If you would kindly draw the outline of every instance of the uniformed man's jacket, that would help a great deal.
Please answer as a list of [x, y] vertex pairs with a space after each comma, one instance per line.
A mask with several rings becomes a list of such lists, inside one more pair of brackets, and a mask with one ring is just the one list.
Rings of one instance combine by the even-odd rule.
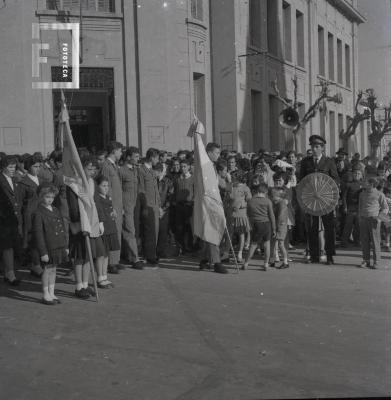
[[332, 159], [323, 155], [322, 156], [316, 166], [315, 164], [314, 157], [310, 156], [305, 158], [301, 161], [300, 170], [300, 179], [302, 179], [306, 176], [312, 173], [316, 172], [320, 172], [330, 176], [332, 178], [339, 184], [339, 177], [336, 166], [335, 161]]
[[[29, 239], [29, 235], [32, 229], [32, 216], [38, 207], [39, 203], [39, 200], [37, 192], [38, 188], [38, 185], [26, 175], [22, 179], [19, 184], [23, 187], [25, 191], [25, 195], [23, 203], [23, 233], [24, 245], [26, 246]], [[39, 184], [43, 183], [39, 177]]]
[[101, 173], [104, 177], [108, 179], [109, 183], [109, 195], [112, 199], [113, 203], [113, 207], [118, 211], [122, 211], [123, 206], [122, 187], [121, 181], [119, 173], [119, 167], [115, 164], [113, 164], [110, 160], [106, 159], [102, 165]]
[[123, 196], [123, 200], [124, 208], [126, 208], [126, 206], [130, 206], [134, 207], [136, 205], [138, 193], [138, 168], [136, 167], [130, 168], [126, 165], [119, 168], [119, 173], [122, 185]]
[[42, 205], [39, 205], [36, 211], [33, 215], [33, 239], [35, 248], [39, 251], [40, 256], [47, 255], [50, 251], [68, 247], [68, 237], [64, 225], [62, 216], [57, 208], [54, 207], [52, 212]]
[[153, 170], [148, 168], [143, 164], [139, 169], [139, 191], [140, 201], [141, 207], [160, 207], [160, 198], [158, 186], [157, 182], [157, 178]]
[[11, 225], [17, 227], [18, 231], [21, 236], [22, 232], [22, 228], [23, 224], [22, 219], [22, 210], [23, 200], [25, 196], [25, 191], [23, 187], [13, 179], [13, 190], [4, 175], [0, 172], [0, 222], [1, 226], [0, 231], [3, 230]]

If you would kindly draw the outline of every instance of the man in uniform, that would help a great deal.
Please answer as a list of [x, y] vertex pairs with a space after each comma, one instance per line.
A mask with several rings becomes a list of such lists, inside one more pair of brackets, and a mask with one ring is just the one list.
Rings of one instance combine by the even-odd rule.
[[[334, 213], [333, 211], [321, 217], [313, 216], [306, 214], [306, 223], [311, 262], [319, 262], [320, 258], [319, 233], [320, 217], [324, 226], [325, 244], [325, 249], [328, 265], [334, 264], [333, 256], [335, 255], [335, 236]], [[326, 142], [323, 137], [316, 135], [312, 135], [309, 139], [312, 152], [312, 156], [308, 156], [301, 161], [300, 176], [300, 180], [311, 173], [318, 172], [328, 175], [338, 183], [339, 183], [339, 177], [336, 166], [335, 161], [324, 154], [324, 149]]]

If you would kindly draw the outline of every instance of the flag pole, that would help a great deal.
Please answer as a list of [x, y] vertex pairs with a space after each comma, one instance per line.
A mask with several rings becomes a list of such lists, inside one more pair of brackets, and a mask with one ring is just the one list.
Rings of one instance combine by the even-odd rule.
[[91, 248], [90, 238], [88, 234], [85, 237], [86, 242], [86, 246], [88, 254], [90, 267], [92, 279], [96, 295], [96, 299], [97, 303], [99, 301], [99, 297], [96, 279], [94, 266]]
[[236, 273], [239, 274], [239, 268], [237, 260], [234, 249], [232, 243], [231, 238], [228, 231], [227, 226], [225, 226], [225, 231], [229, 241], [230, 247], [232, 251], [235, 263], [236, 269]]

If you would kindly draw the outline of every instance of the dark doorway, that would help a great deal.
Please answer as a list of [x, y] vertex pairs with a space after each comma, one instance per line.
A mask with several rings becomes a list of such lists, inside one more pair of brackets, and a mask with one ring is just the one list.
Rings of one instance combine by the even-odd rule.
[[[80, 68], [80, 89], [64, 91], [68, 108], [70, 120], [69, 121], [76, 147], [83, 147], [92, 151], [104, 149], [110, 140], [115, 140], [116, 136], [115, 127], [115, 108], [113, 70], [109, 68]], [[55, 130], [55, 143], [58, 144], [58, 118], [61, 108], [61, 92], [58, 90], [53, 90], [53, 110]], [[58, 71], [54, 68], [51, 73], [55, 75]]]

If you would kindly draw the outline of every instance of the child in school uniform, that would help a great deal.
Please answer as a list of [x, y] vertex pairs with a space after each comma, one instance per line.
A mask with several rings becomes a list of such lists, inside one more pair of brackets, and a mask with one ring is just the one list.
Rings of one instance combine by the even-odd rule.
[[273, 209], [276, 221], [276, 235], [271, 240], [271, 257], [270, 266], [275, 267], [275, 262], [276, 246], [280, 251], [283, 258], [283, 262], [275, 268], [281, 269], [289, 268], [287, 247], [286, 249], [285, 243], [288, 231], [288, 209], [287, 205], [288, 203], [286, 189], [283, 187], [273, 187], [270, 192], [271, 198], [273, 205]]
[[[90, 262], [86, 242], [86, 233], [82, 231], [81, 220], [78, 197], [68, 185], [66, 188], [66, 195], [69, 211], [70, 226], [69, 239], [70, 255], [74, 262], [76, 286], [75, 289], [75, 296], [85, 300], [92, 296], [96, 296], [94, 289], [89, 286]], [[93, 231], [90, 235], [90, 242], [92, 257], [94, 259], [107, 255], [103, 244], [99, 227], [94, 227]], [[95, 192], [95, 183], [92, 177], [95, 173], [95, 169], [94, 165], [95, 161], [92, 157], [86, 156], [81, 159], [82, 164], [87, 179], [89, 194], [93, 199]]]
[[53, 185], [49, 183], [43, 183], [38, 189], [39, 204], [33, 215], [33, 243], [35, 248], [39, 254], [41, 262], [43, 266], [42, 281], [42, 287], [43, 295], [42, 302], [46, 305], [52, 305], [59, 304], [60, 300], [55, 296], [56, 267], [67, 260], [68, 252], [68, 240], [62, 216], [57, 208], [52, 205], [53, 202], [58, 193], [58, 189]]
[[104, 256], [101, 256], [96, 259], [96, 266], [98, 278], [98, 288], [107, 289], [113, 287], [112, 282], [108, 280], [107, 273], [109, 257], [110, 251], [116, 251], [120, 249], [116, 224], [116, 214], [112, 202], [111, 197], [108, 196], [109, 188], [109, 183], [108, 179], [101, 175], [96, 178], [97, 190], [94, 197], [100, 223], [100, 229], [103, 233], [101, 237], [103, 242], [106, 253]]
[[[363, 258], [361, 266], [369, 268], [376, 269], [381, 258], [380, 235], [380, 229], [381, 225], [379, 216], [388, 214], [389, 210], [386, 198], [384, 194], [376, 189], [378, 182], [376, 178], [368, 178], [364, 186], [365, 189], [360, 193], [359, 200], [360, 236]], [[373, 265], [370, 265], [370, 256], [371, 244], [372, 242], [373, 256]]]
[[275, 218], [271, 201], [267, 198], [268, 186], [262, 182], [258, 186], [254, 187], [255, 192], [251, 200], [248, 202], [247, 209], [251, 227], [252, 228], [250, 249], [242, 268], [243, 269], [247, 268], [258, 246], [263, 242], [265, 256], [264, 265], [261, 269], [266, 271], [269, 266], [270, 256], [270, 239], [275, 236], [276, 228]]
[[230, 216], [231, 221], [229, 221], [232, 225], [233, 233], [239, 235], [239, 248], [237, 258], [237, 262], [243, 262], [243, 251], [245, 243], [245, 237], [250, 231], [250, 225], [247, 214], [247, 203], [252, 197], [249, 187], [246, 185], [247, 177], [244, 173], [237, 171], [232, 177], [232, 189], [229, 195], [229, 199], [231, 211]]

